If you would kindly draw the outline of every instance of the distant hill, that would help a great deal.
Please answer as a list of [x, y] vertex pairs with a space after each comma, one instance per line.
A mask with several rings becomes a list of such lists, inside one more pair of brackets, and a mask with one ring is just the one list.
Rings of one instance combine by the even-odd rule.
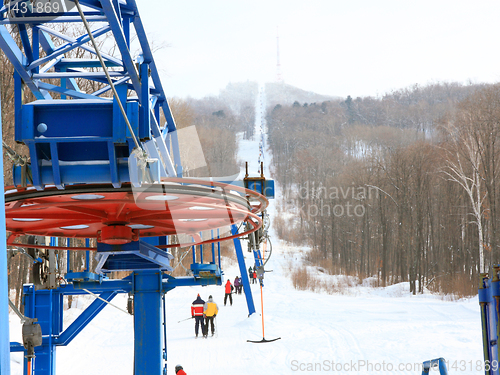
[[[267, 103], [268, 107], [273, 107], [277, 104], [290, 105], [296, 101], [301, 104], [308, 103], [320, 103], [324, 101], [339, 99], [339, 97], [330, 96], [317, 94], [313, 92], [303, 90], [294, 86], [284, 83], [279, 83], [275, 82], [265, 84]], [[250, 106], [253, 107], [258, 93], [258, 83], [254, 81], [245, 81], [247, 82], [230, 83], [223, 89], [219, 93], [219, 99], [223, 100], [234, 112], [239, 114], [243, 108]]]
[[292, 104], [296, 101], [301, 104], [308, 103], [320, 103], [325, 101], [339, 99], [339, 97], [329, 96], [317, 94], [313, 92], [303, 90], [294, 86], [284, 83], [273, 82], [275, 83], [266, 83], [266, 89], [267, 105], [273, 107], [277, 104], [288, 105]]
[[254, 107], [258, 92], [258, 83], [253, 81], [248, 81], [244, 82], [234, 83], [229, 83], [224, 89], [220, 90], [219, 94], [219, 98], [225, 102], [235, 113], [240, 114], [242, 109], [246, 107]]

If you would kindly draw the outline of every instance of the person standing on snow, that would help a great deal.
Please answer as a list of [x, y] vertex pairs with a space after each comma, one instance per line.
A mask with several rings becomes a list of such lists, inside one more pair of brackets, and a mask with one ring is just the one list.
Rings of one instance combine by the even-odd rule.
[[175, 374], [178, 375], [187, 375], [183, 369], [184, 368], [180, 365], [176, 365], [175, 368]]
[[235, 294], [238, 294], [239, 293], [240, 283], [238, 275], [236, 278], [235, 276], [234, 282]]
[[203, 314], [205, 301], [201, 299], [200, 295], [198, 294], [196, 300], [192, 302], [191, 311], [192, 318], [196, 319], [195, 320], [195, 333], [196, 337], [198, 337], [199, 327], [201, 324], [202, 334], [205, 331]]
[[253, 271], [251, 265], [248, 270], [249, 279], [252, 280], [253, 276]]
[[225, 293], [224, 302], [224, 306], [226, 306], [227, 298], [229, 297], [231, 307], [232, 305], [232, 292], [234, 288], [229, 279], [227, 282], [225, 286]]
[[238, 278], [239, 282], [239, 288], [237, 292], [241, 295], [243, 286], [242, 282], [242, 278], [240, 277]]
[[214, 335], [215, 331], [214, 319], [216, 316], [218, 312], [218, 306], [213, 300], [212, 296], [210, 295], [207, 302], [204, 305], [204, 309], [203, 313], [205, 317], [205, 328], [204, 337], [208, 336], [209, 323], [211, 324], [211, 328], [212, 336]]

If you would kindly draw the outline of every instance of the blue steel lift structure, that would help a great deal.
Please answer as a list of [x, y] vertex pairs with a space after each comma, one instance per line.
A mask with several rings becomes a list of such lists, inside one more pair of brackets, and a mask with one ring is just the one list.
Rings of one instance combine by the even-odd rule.
[[[158, 183], [165, 179], [183, 177], [177, 131], [135, 0], [26, 0], [14, 0], [0, 8], [0, 47], [14, 67], [15, 99], [15, 140], [26, 145], [30, 153], [30, 165], [20, 163], [14, 167], [14, 183], [20, 190], [33, 195], [67, 191], [76, 186], [110, 186], [118, 190], [130, 185], [140, 189], [145, 183]], [[134, 375], [166, 373], [166, 326], [163, 329], [165, 293], [178, 286], [221, 284], [220, 251], [217, 259], [212, 243], [212, 260], [203, 264], [203, 250], [198, 254], [193, 246], [192, 276], [174, 278], [164, 272], [172, 270], [167, 238], [163, 236], [133, 238], [126, 243], [98, 243], [97, 250], [101, 258], [98, 267], [101, 271], [130, 270], [131, 275], [121, 280], [110, 280], [88, 269], [89, 252], [85, 273], [67, 273], [68, 286], [37, 290], [34, 285], [24, 285], [25, 316], [38, 319], [43, 336], [41, 345], [34, 348], [35, 358], [32, 369], [25, 358], [24, 374], [55, 375], [56, 347], [66, 345], [119, 293], [134, 294]], [[1, 255], [0, 263], [0, 375], [10, 374], [9, 350], [27, 352], [21, 343], [9, 343], [6, 256]], [[63, 296], [88, 293], [99, 296], [69, 327], [63, 327]], [[237, 226], [232, 224], [232, 233], [250, 314], [255, 312]], [[54, 28], [53, 24], [68, 23], [80, 24], [92, 22], [93, 30], [78, 37], [71, 36]], [[118, 49], [120, 57], [103, 54], [89, 42], [105, 34]], [[272, 181], [252, 182], [252, 191], [267, 191], [267, 197], [274, 195]], [[130, 49], [135, 31], [140, 53], [135, 58]], [[101, 86], [93, 92], [83, 90], [85, 82], [97, 82]], [[88, 53], [82, 58], [66, 57], [78, 47]], [[24, 90], [27, 86], [36, 100], [25, 103]], [[0, 217], [0, 228], [6, 228], [4, 200]], [[0, 229], [0, 243], [6, 244], [5, 231]], [[105, 94], [116, 91], [114, 100]], [[105, 67], [95, 57], [101, 55]], [[111, 237], [120, 237], [121, 233], [113, 232]], [[160, 111], [166, 123], [161, 125]], [[74, 9], [79, 4], [81, 13]], [[38, 248], [50, 248], [48, 244]], [[256, 255], [257, 266], [260, 257]]]
[[481, 274], [479, 286], [479, 300], [481, 315], [483, 346], [483, 351], [486, 375], [500, 375], [499, 361], [500, 347], [498, 340], [500, 336], [500, 322], [499, 318], [500, 312], [500, 265], [495, 265], [491, 273], [491, 277], [487, 274]]

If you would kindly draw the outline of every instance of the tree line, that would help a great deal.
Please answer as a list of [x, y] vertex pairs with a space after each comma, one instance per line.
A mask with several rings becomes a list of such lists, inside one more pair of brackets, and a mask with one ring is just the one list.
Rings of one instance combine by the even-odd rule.
[[500, 261], [498, 230], [499, 178], [500, 85], [467, 85], [440, 83], [422, 87], [418, 85], [390, 93], [379, 98], [350, 98], [310, 104], [277, 105], [268, 112], [269, 143], [273, 153], [274, 177], [282, 188], [281, 212], [293, 215], [280, 215], [275, 225], [283, 239], [311, 245], [307, 260], [334, 273], [376, 278], [379, 285], [409, 282], [412, 293], [422, 293], [426, 288], [443, 293], [470, 295], [477, 293], [478, 275]]

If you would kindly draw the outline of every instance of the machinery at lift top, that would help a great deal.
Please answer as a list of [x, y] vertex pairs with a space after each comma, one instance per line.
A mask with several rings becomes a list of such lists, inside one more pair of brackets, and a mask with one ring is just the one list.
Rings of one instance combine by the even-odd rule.
[[[165, 314], [165, 293], [178, 286], [221, 284], [220, 254], [216, 255], [214, 243], [230, 239], [234, 241], [250, 314], [255, 312], [239, 236], [251, 237], [262, 225], [267, 198], [273, 196], [272, 180], [253, 181], [249, 186], [183, 178], [177, 131], [135, 0], [14, 0], [0, 8], [0, 47], [14, 68], [15, 124], [15, 141], [28, 146], [29, 158], [7, 149], [14, 163], [13, 171], [14, 185], [5, 191], [5, 227], [9, 234], [7, 241], [9, 249], [22, 252], [34, 263], [37, 285], [24, 285], [23, 343], [11, 343], [10, 350], [25, 352], [24, 374], [55, 375], [57, 347], [67, 345], [119, 293], [128, 293], [133, 300], [134, 328], [134, 371], [136, 375], [165, 373], [167, 356]], [[63, 296], [89, 294], [98, 297], [70, 326], [63, 327]], [[191, 276], [173, 277], [165, 273], [172, 270], [170, 247], [192, 247]], [[86, 251], [86, 267], [84, 271], [56, 269], [56, 258], [62, 251]], [[96, 39], [104, 36], [116, 46], [117, 56], [100, 52]], [[60, 23], [80, 24], [81, 36], [73, 37], [53, 26]], [[118, 270], [131, 271], [130, 275], [120, 280], [106, 279], [107, 273]], [[201, 245], [213, 243], [210, 259], [204, 259]], [[70, 246], [68, 238], [80, 238], [87, 245], [79, 247]], [[131, 54], [131, 42], [135, 37], [140, 48], [136, 58]], [[232, 233], [222, 238], [214, 232], [229, 225]], [[99, 261], [94, 273], [89, 268], [89, 258], [95, 255]], [[8, 340], [8, 326], [1, 325], [0, 341]], [[25, 103], [24, 88], [29, 88], [35, 100]], [[8, 374], [8, 360], [0, 369], [0, 375]], [[172, 243], [172, 236], [186, 240]], [[91, 248], [89, 239], [93, 239], [98, 245]], [[201, 232], [212, 233], [203, 238]]]

